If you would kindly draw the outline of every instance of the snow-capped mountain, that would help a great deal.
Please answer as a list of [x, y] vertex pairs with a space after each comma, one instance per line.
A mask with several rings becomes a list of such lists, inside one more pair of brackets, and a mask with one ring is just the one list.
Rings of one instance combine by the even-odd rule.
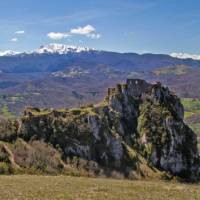
[[171, 53], [170, 56], [182, 59], [190, 59], [188, 58], [195, 60], [200, 60], [200, 55], [196, 54], [181, 53]]
[[7, 51], [0, 52], [0, 56], [12, 56], [17, 55], [22, 53], [20, 52], [18, 52], [10, 50], [5, 50]]
[[[26, 55], [24, 54], [57, 54], [61, 55], [71, 53], [79, 53], [84, 52], [97, 51], [96, 49], [85, 47], [75, 46], [64, 44], [54, 43], [50, 43], [52, 44], [43, 45], [36, 49], [32, 51], [23, 52], [19, 52], [10, 50], [5, 50], [7, 51], [0, 52], [0, 57], [5, 56]], [[177, 53], [175, 52], [170, 54], [171, 57], [182, 59], [187, 59], [200, 60], [200, 55], [196, 54], [181, 53]]]
[[54, 53], [62, 55], [63, 54], [71, 53], [75, 53], [86, 52], [93, 51], [96, 49], [93, 49], [86, 47], [73, 46], [69, 45], [53, 43], [52, 44], [44, 45], [40, 46], [39, 48], [32, 51], [26, 52], [18, 52], [10, 50], [5, 51], [1, 52], [0, 51], [0, 56], [13, 56], [23, 54], [43, 54], [47, 53], [50, 54], [54, 54]]
[[66, 54], [70, 52], [75, 53], [86, 52], [94, 50], [95, 49], [91, 49], [86, 47], [82, 47], [72, 46], [70, 45], [60, 44], [53, 43], [48, 45], [42, 46], [34, 51], [34, 53], [42, 54], [45, 53], [53, 53], [62, 54]]

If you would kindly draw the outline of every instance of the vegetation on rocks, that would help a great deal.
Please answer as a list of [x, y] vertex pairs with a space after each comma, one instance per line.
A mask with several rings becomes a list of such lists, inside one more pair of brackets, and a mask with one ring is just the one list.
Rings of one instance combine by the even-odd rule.
[[[118, 84], [116, 88], [112, 88], [108, 89], [108, 93], [103, 102], [96, 105], [90, 105], [78, 108], [57, 110], [33, 108], [27, 107], [24, 112], [23, 116], [13, 121], [2, 119], [0, 137], [7, 160], [2, 160], [2, 173], [27, 173], [66, 174], [92, 176], [110, 176], [123, 177], [134, 179], [153, 177], [161, 178], [163, 177], [178, 176], [184, 179], [191, 180], [197, 180], [199, 176], [199, 159], [198, 155], [196, 135], [183, 121], [183, 106], [178, 98], [166, 88], [159, 83], [151, 84], [139, 79], [129, 79], [125, 85]], [[7, 170], [6, 166], [12, 170]]]

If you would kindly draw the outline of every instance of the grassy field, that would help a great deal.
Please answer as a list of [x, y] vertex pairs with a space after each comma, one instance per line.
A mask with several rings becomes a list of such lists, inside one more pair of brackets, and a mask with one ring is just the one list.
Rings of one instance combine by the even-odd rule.
[[185, 112], [185, 121], [193, 130], [193, 131], [197, 133], [198, 137], [198, 145], [200, 150], [200, 99], [185, 98], [181, 99], [181, 100], [184, 106]]
[[169, 200], [194, 200], [200, 199], [200, 184], [185, 184], [168, 182], [156, 181], [135, 181], [92, 178], [60, 176], [36, 176], [22, 175], [20, 176], [0, 176], [0, 199], [5, 200], [74, 200], [78, 199], [89, 200], [135, 200], [133, 199], [140, 200]]

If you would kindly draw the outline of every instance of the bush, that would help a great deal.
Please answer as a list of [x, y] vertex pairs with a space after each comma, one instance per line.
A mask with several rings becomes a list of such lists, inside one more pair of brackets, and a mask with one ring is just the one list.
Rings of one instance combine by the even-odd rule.
[[73, 115], [79, 115], [81, 112], [81, 110], [79, 109], [73, 109], [72, 112]]
[[0, 162], [0, 174], [8, 174], [10, 170], [9, 171], [9, 167], [8, 164], [4, 162]]
[[62, 164], [59, 152], [50, 145], [45, 143], [41, 141], [33, 141], [30, 143], [26, 143], [19, 140], [15, 143], [15, 145], [13, 151], [14, 156], [15, 158], [15, 162], [23, 168], [29, 171], [33, 172], [37, 171], [39, 173], [43, 173], [54, 174], [62, 172], [64, 168], [63, 164]]
[[0, 150], [0, 162], [9, 162], [9, 158], [8, 154], [1, 149]]

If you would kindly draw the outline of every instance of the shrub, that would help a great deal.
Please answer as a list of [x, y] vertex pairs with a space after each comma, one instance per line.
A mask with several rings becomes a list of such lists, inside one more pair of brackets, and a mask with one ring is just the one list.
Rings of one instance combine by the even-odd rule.
[[73, 115], [79, 115], [81, 112], [81, 110], [79, 109], [73, 109], [72, 112]]
[[34, 141], [30, 143], [26, 143], [22, 141], [18, 140], [15, 145], [13, 151], [16, 163], [28, 171], [36, 171], [39, 173], [46, 173], [55, 174], [64, 170], [64, 167], [61, 161], [60, 155], [59, 152], [50, 145], [45, 143], [41, 141]]
[[0, 174], [8, 174], [9, 172], [9, 168], [8, 164], [4, 162], [0, 162]]

